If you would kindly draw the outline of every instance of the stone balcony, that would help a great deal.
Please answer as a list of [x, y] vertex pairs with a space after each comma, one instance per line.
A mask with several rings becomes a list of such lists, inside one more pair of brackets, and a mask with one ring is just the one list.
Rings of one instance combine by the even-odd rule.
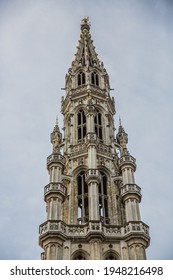
[[88, 150], [87, 148], [87, 144], [82, 142], [83, 143], [79, 143], [76, 145], [71, 146], [71, 156], [78, 156], [84, 154], [86, 154]]
[[134, 184], [126, 184], [122, 186], [120, 190], [121, 194], [121, 197], [129, 196], [130, 195], [134, 195], [138, 197], [140, 201], [141, 199], [141, 189], [138, 185]]
[[65, 197], [67, 192], [67, 190], [65, 186], [62, 185], [64, 184], [58, 183], [53, 182], [51, 183], [50, 183], [44, 187], [44, 194], [46, 198], [48, 195], [55, 194], [55, 193], [61, 195], [63, 197]]
[[61, 235], [66, 238], [80, 238], [80, 237], [85, 239], [89, 236], [94, 235], [101, 235], [103, 239], [104, 238], [111, 238], [111, 237], [115, 238], [115, 236], [119, 239], [123, 239], [127, 237], [128, 238], [135, 235], [135, 237], [139, 236], [143, 236], [148, 242], [149, 240], [149, 228], [147, 225], [140, 221], [135, 221], [129, 222], [124, 226], [109, 225], [105, 225], [98, 221], [91, 221], [85, 224], [79, 225], [68, 225], [61, 221], [50, 221], [50, 220], [40, 225], [39, 229], [40, 239], [44, 238], [45, 235], [50, 234], [57, 235]]
[[59, 164], [63, 165], [65, 164], [65, 160], [64, 156], [63, 156], [60, 154], [51, 154], [51, 155], [47, 157], [47, 167], [48, 169], [50, 165], [53, 164], [57, 164], [61, 163]]
[[123, 155], [125, 156], [121, 156], [120, 160], [119, 158], [119, 163], [120, 167], [121, 167], [126, 164], [126, 165], [130, 165], [129, 164], [133, 166], [135, 171], [136, 169], [136, 159], [130, 155]]
[[112, 158], [112, 150], [111, 146], [108, 146], [104, 144], [101, 143], [97, 145], [97, 152], [100, 154], [108, 156]]

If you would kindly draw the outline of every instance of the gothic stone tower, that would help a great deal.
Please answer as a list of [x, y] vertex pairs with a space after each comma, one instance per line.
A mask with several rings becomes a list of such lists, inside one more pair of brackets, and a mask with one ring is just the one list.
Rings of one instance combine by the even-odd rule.
[[44, 189], [44, 197], [47, 207], [47, 221], [40, 225], [40, 233], [39, 242], [44, 251], [41, 259], [91, 260], [110, 259], [146, 259], [145, 250], [149, 244], [148, 226], [141, 221], [139, 206], [141, 199], [141, 188], [135, 183], [134, 174], [136, 167], [135, 158], [128, 152], [127, 147], [128, 138], [120, 122], [116, 138], [114, 134], [114, 122], [115, 106], [114, 99], [110, 97], [109, 77], [103, 64], [99, 60], [91, 36], [88, 18], [83, 18], [81, 25], [81, 33], [76, 55], [65, 79], [66, 96], [62, 98], [62, 113], [64, 117], [64, 140], [61, 134], [57, 122], [51, 136], [51, 142], [53, 146], [53, 152], [47, 159], [47, 167], [50, 177], [50, 182]]

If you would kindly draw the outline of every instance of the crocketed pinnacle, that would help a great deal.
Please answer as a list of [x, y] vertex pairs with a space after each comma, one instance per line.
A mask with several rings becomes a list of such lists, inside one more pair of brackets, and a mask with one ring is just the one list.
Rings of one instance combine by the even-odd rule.
[[58, 117], [57, 115], [56, 120], [55, 126], [53, 132], [57, 132], [60, 133], [59, 125], [58, 124]]
[[75, 54], [75, 58], [73, 62], [72, 61], [72, 66], [73, 72], [81, 66], [85, 66], [87, 70], [90, 67], [94, 67], [99, 69], [105, 72], [104, 65], [100, 61], [98, 58], [98, 55], [95, 50], [95, 46], [93, 44], [93, 40], [91, 39], [90, 28], [89, 17], [85, 17], [81, 22], [81, 31], [79, 43], [77, 47], [77, 53]]
[[128, 142], [128, 135], [125, 131], [121, 123], [121, 119], [119, 116], [119, 126], [117, 136], [116, 134], [117, 143], [121, 146], [123, 154], [128, 154], [127, 148], [126, 146]]
[[51, 134], [51, 142], [53, 146], [53, 152], [55, 153], [59, 152], [60, 148], [60, 145], [62, 141], [62, 133], [61, 135], [58, 123], [58, 117], [57, 115], [56, 122], [56, 123], [52, 133]]

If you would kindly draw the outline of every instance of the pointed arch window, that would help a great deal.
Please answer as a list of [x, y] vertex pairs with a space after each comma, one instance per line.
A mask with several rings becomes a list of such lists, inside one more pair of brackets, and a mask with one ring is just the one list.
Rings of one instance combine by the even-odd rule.
[[91, 83], [94, 85], [99, 86], [99, 76], [96, 72], [92, 72], [91, 75]]
[[107, 177], [105, 173], [101, 172], [100, 171], [101, 176], [101, 180], [99, 186], [99, 208], [100, 216], [101, 220], [105, 223], [109, 223], [108, 214], [108, 206], [107, 189]]
[[105, 260], [117, 260], [117, 257], [114, 255], [116, 254], [110, 253], [106, 256]]
[[85, 73], [83, 72], [79, 72], [78, 77], [77, 75], [78, 86], [85, 84]]
[[86, 117], [84, 111], [82, 109], [78, 112], [77, 117], [77, 125], [78, 137], [78, 141], [84, 140], [83, 139], [86, 135]]
[[88, 198], [88, 186], [85, 180], [85, 174], [83, 170], [82, 173], [81, 171], [77, 177], [77, 181], [78, 197], [78, 220], [79, 224], [87, 222], [89, 218]]
[[98, 137], [98, 138], [102, 140], [103, 139], [102, 130], [102, 117], [101, 113], [97, 110], [96, 109], [96, 113], [94, 121], [95, 121], [95, 132]]
[[75, 255], [77, 256], [73, 259], [76, 260], [86, 260], [85, 256], [84, 255], [80, 253], [81, 254]]

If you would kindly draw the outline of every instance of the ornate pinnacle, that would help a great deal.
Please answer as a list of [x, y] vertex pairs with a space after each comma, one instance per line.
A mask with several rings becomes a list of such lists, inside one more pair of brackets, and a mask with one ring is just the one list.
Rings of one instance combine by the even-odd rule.
[[51, 134], [51, 142], [53, 145], [53, 153], [59, 153], [60, 149], [60, 145], [62, 141], [62, 134], [60, 132], [58, 124], [58, 115], [56, 118], [56, 122], [53, 132]]
[[90, 29], [89, 17], [84, 17], [81, 22], [81, 31], [83, 31], [85, 29], [89, 31]]
[[127, 145], [128, 141], [128, 135], [125, 131], [121, 123], [121, 119], [119, 116], [119, 127], [118, 132], [116, 136], [116, 138], [119, 145], [120, 143], [121, 148], [122, 146], [123, 153], [128, 153], [126, 145]]

